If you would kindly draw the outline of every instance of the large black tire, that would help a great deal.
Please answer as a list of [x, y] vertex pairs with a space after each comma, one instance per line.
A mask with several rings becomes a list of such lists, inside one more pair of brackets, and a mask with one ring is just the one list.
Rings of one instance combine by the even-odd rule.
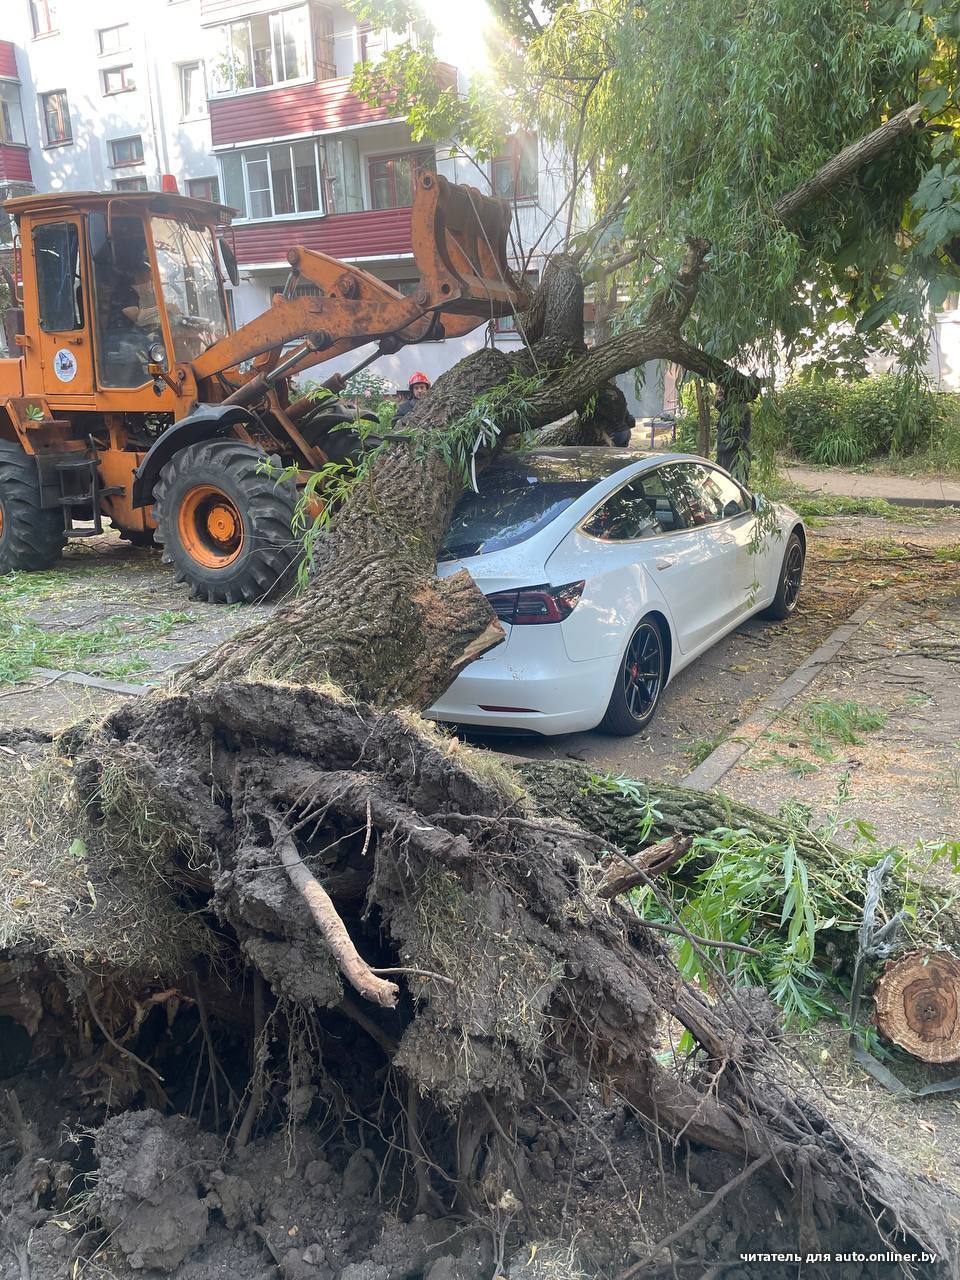
[[628, 644], [619, 668], [606, 712], [598, 727], [601, 732], [617, 736], [631, 736], [641, 731], [652, 719], [656, 711], [666, 677], [666, 649], [663, 633], [658, 622], [653, 617], [646, 617], [637, 625]]
[[177, 578], [190, 584], [194, 597], [214, 603], [255, 602], [288, 583], [303, 548], [291, 529], [298, 493], [291, 482], [280, 483], [259, 470], [265, 458], [256, 448], [232, 439], [217, 439], [190, 445], [178, 452], [162, 470], [155, 490], [156, 542], [163, 547], [163, 560], [174, 565]]
[[771, 605], [763, 611], [763, 616], [770, 619], [783, 620], [788, 618], [796, 611], [800, 591], [805, 560], [805, 547], [801, 537], [795, 530], [788, 539], [778, 583], [777, 593]]
[[51, 568], [60, 557], [65, 541], [63, 513], [60, 508], [42, 509], [37, 462], [18, 444], [0, 440], [0, 575], [16, 571], [39, 571]]

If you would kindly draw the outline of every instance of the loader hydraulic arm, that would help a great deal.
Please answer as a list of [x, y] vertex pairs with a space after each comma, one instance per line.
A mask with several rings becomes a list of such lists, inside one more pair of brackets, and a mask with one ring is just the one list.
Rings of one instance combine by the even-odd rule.
[[[283, 371], [287, 376], [371, 342], [379, 342], [384, 352], [414, 342], [462, 335], [487, 320], [521, 311], [527, 300], [507, 265], [506, 250], [511, 214], [505, 202], [487, 197], [470, 187], [454, 185], [434, 173], [422, 173], [418, 178], [411, 218], [413, 253], [421, 279], [417, 293], [406, 297], [370, 273], [318, 252], [299, 246], [290, 249], [291, 282], [269, 310], [211, 347], [190, 363], [197, 380], [203, 380], [270, 351], [278, 354], [287, 343], [304, 341], [296, 360], [286, 358]], [[319, 289], [319, 296], [293, 297], [291, 286], [301, 280]], [[250, 392], [243, 386], [235, 396], [248, 403]]]

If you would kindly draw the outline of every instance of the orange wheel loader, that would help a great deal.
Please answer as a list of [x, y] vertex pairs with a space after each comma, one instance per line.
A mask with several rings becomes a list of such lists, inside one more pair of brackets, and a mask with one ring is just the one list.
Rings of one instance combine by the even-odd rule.
[[[17, 271], [6, 275], [15, 305], [4, 315], [11, 358], [0, 360], [0, 572], [48, 569], [58, 558], [66, 539], [100, 533], [104, 516], [134, 544], [160, 543], [164, 557], [198, 597], [217, 602], [253, 601], [285, 581], [301, 550], [290, 524], [302, 485], [344, 442], [333, 430], [353, 417], [336, 399], [292, 398], [293, 377], [316, 364], [374, 342], [377, 350], [356, 368], [410, 343], [460, 336], [487, 320], [518, 311], [525, 300], [506, 263], [509, 206], [425, 172], [419, 178], [412, 213], [413, 248], [421, 282], [416, 294], [406, 297], [363, 270], [300, 246], [290, 248], [288, 283], [263, 315], [232, 331], [225, 299], [224, 280], [239, 283], [235, 258], [223, 233], [231, 210], [170, 191], [137, 193], [66, 193], [16, 198], [4, 204], [18, 224]], [[264, 458], [295, 469], [300, 481], [278, 482], [263, 471]], [[337, 375], [325, 384], [332, 393], [343, 389]]]

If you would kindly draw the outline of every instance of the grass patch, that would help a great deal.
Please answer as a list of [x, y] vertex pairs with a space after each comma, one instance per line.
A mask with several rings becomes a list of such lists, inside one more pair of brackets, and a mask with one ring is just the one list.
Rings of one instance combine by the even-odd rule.
[[749, 764], [750, 768], [757, 771], [778, 766], [784, 767], [794, 776], [801, 779], [820, 771], [821, 766], [815, 762], [800, 756], [792, 757], [781, 752], [776, 751], [768, 755], [760, 757]]
[[691, 769], [696, 769], [703, 763], [724, 740], [724, 735], [718, 735], [712, 738], [697, 738], [690, 742], [684, 749], [684, 755]]
[[15, 684], [27, 678], [35, 667], [78, 671], [93, 675], [118, 676], [145, 670], [150, 665], [142, 655], [144, 650], [163, 642], [177, 625], [196, 622], [195, 616], [183, 611], [165, 610], [147, 616], [119, 615], [93, 627], [71, 628], [40, 623], [23, 616], [24, 596], [0, 598], [0, 686]]
[[0, 868], [0, 949], [23, 948], [55, 957], [87, 972], [120, 970], [154, 976], [175, 977], [196, 954], [217, 955], [217, 943], [199, 915], [187, 913], [163, 873], [164, 860], [183, 850], [190, 856], [200, 852], [200, 839], [172, 814], [160, 810], [147, 782], [114, 760], [105, 762], [94, 795], [81, 799], [72, 761], [46, 751], [31, 759], [25, 756], [5, 764], [0, 790], [0, 821], [4, 834]]
[[826, 699], [819, 699], [808, 703], [799, 716], [801, 726], [808, 730], [812, 743], [822, 743], [829, 739], [848, 746], [861, 743], [861, 734], [875, 732], [883, 728], [888, 718], [885, 712], [853, 701]]

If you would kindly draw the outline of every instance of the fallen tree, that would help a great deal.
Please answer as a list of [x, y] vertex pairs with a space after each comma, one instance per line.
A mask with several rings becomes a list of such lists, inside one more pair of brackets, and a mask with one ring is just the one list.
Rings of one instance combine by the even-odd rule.
[[[528, 346], [516, 356], [483, 350], [445, 375], [408, 419], [413, 438], [381, 456], [319, 543], [313, 577], [302, 596], [197, 662], [167, 690], [47, 742], [18, 740], [6, 811], [14, 884], [0, 919], [9, 964], [11, 1021], [65, 1053], [73, 1071], [98, 1078], [97, 1098], [139, 1104], [139, 1116], [113, 1118], [59, 1170], [43, 1167], [27, 1116], [9, 1120], [16, 1155], [4, 1221], [26, 1225], [12, 1254], [21, 1273], [62, 1274], [25, 1247], [52, 1248], [65, 1184], [99, 1160], [100, 1186], [77, 1225], [104, 1231], [92, 1244], [120, 1267], [176, 1269], [206, 1237], [210, 1199], [225, 1226], [243, 1222], [287, 1275], [352, 1277], [345, 1247], [313, 1238], [293, 1261], [240, 1182], [249, 1181], [243, 1153], [308, 1120], [345, 1156], [345, 1131], [360, 1134], [342, 1169], [343, 1185], [375, 1182], [399, 1215], [448, 1219], [439, 1234], [482, 1219], [501, 1242], [501, 1256], [468, 1264], [483, 1279], [504, 1268], [503, 1239], [539, 1231], [520, 1136], [529, 1109], [570, 1111], [578, 1133], [587, 1107], [611, 1092], [641, 1118], [656, 1153], [712, 1150], [736, 1161], [707, 1211], [750, 1182], [762, 1211], [733, 1218], [733, 1247], [810, 1252], [898, 1247], [937, 1255], [939, 1275], [960, 1275], [956, 1200], [842, 1132], [780, 1080], [770, 1009], [719, 984], [715, 1002], [681, 979], [663, 939], [611, 896], [609, 854], [630, 857], [622, 823], [598, 818], [594, 832], [558, 819], [503, 767], [435, 735], [402, 708], [427, 709], [464, 666], [504, 637], [498, 618], [466, 574], [436, 579], [436, 555], [476, 442], [536, 428], [583, 407], [619, 370], [663, 359], [720, 382], [735, 400], [753, 397], [757, 383], [682, 336], [711, 246], [691, 238], [685, 261], [637, 326], [586, 352], [577, 262], [558, 260], [546, 275], [525, 327]], [[183, 1125], [154, 1118], [149, 1108], [192, 1117], [229, 1140], [236, 1165], [225, 1171], [203, 1144], [187, 1159]], [[672, 1249], [702, 1221], [699, 1210], [623, 1274], [674, 1265]], [[175, 1242], [132, 1226], [146, 1200], [179, 1226]], [[684, 1027], [696, 1049], [676, 1065], [663, 1059], [668, 1025]], [[701, 834], [709, 814], [677, 797], [675, 831]], [[425, 1274], [425, 1233], [386, 1277]], [[164, 1176], [131, 1178], [128, 1163], [145, 1149], [157, 1154]], [[307, 1211], [284, 1234], [319, 1231]]]

